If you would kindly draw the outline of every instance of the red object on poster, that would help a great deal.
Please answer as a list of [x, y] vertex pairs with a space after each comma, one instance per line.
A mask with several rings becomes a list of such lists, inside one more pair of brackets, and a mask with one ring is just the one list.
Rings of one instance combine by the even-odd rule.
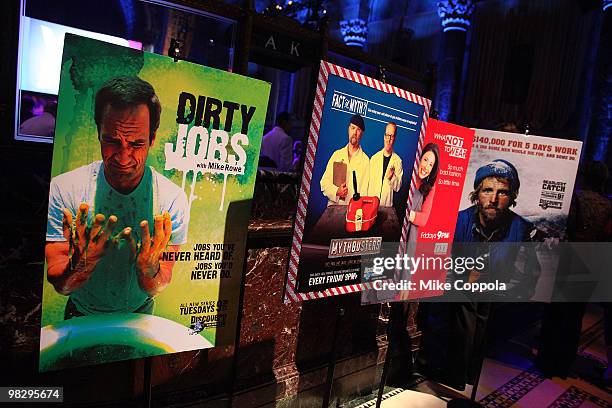
[[346, 232], [368, 231], [375, 223], [379, 206], [379, 198], [375, 196], [369, 197], [361, 197], [356, 200], [351, 198], [348, 205], [346, 217]]
[[378, 196], [373, 196], [361, 197], [358, 191], [357, 180], [355, 172], [353, 170], [353, 186], [355, 193], [349, 202], [345, 220], [345, 227], [347, 232], [368, 231], [376, 222], [379, 205], [380, 202]]
[[[428, 125], [420, 156], [416, 163], [414, 171], [419, 184], [425, 182], [419, 177], [427, 171], [422, 169], [427, 161], [426, 154], [430, 157], [437, 155], [437, 173], [434, 177], [434, 186], [418, 206], [417, 200], [412, 200], [416, 216], [411, 227], [417, 232], [414, 254], [406, 254], [415, 258], [422, 258], [422, 262], [410, 279], [414, 283], [413, 288], [409, 295], [410, 299], [422, 298], [442, 295], [444, 291], [436, 282], [444, 284], [446, 276], [445, 260], [450, 257], [459, 206], [461, 201], [475, 130], [432, 119]], [[432, 149], [432, 143], [438, 146]]]

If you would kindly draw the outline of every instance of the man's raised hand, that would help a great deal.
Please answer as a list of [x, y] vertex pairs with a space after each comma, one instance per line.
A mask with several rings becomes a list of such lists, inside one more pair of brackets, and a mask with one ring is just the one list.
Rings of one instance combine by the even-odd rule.
[[170, 215], [167, 211], [162, 214], [154, 216], [154, 235], [151, 236], [148, 223], [145, 219], [140, 223], [142, 238], [141, 246], [136, 258], [136, 265], [138, 272], [149, 278], [155, 277], [160, 267], [159, 261], [160, 255], [165, 249], [169, 243], [172, 231], [172, 224]]
[[105, 223], [106, 217], [102, 214], [97, 214], [90, 228], [88, 224], [89, 205], [83, 202], [79, 207], [75, 225], [73, 228], [73, 218], [71, 212], [67, 209], [63, 209], [63, 234], [70, 246], [69, 254], [71, 258], [75, 258], [78, 260], [85, 258], [94, 265], [103, 256], [107, 246], [107, 242], [111, 235], [117, 222], [117, 216], [111, 215]]
[[102, 214], [97, 214], [91, 226], [88, 226], [89, 205], [82, 203], [79, 207], [76, 216], [76, 222], [73, 226], [73, 214], [67, 209], [63, 210], [62, 230], [66, 242], [47, 242], [45, 249], [45, 254], [47, 262], [47, 279], [61, 295], [68, 295], [81, 287], [88, 281], [98, 262], [104, 255], [108, 245], [109, 239], [116, 225], [117, 217], [112, 214], [108, 219]]
[[389, 181], [390, 180], [392, 179], [395, 173], [395, 170], [393, 166], [389, 166], [388, 170], [387, 168], [386, 177]]
[[337, 196], [341, 199], [344, 200], [346, 197], [348, 193], [348, 189], [346, 185], [347, 184], [342, 184], [338, 189], [336, 195]]

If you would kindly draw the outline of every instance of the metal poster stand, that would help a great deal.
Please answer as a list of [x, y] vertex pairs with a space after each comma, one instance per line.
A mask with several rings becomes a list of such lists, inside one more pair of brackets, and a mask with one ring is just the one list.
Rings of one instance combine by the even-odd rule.
[[[143, 407], [147, 408], [151, 408], [152, 394], [152, 357], [144, 357], [143, 382], [142, 401]], [[173, 58], [176, 63], [181, 58], [182, 48], [182, 42], [173, 38], [172, 37], [168, 52], [168, 56]]]
[[[230, 387], [228, 397], [228, 408], [232, 408], [238, 365], [238, 352], [240, 344], [240, 339], [242, 316], [244, 297], [245, 282], [243, 281], [240, 286], [239, 298], [236, 321], [236, 331], [234, 343], [234, 348], [231, 371], [230, 378]], [[246, 255], [243, 264], [243, 280], [246, 279], [246, 275], [245, 271], [247, 267]]]
[[[463, 399], [451, 399], [447, 405], [450, 408], [467, 408], [482, 407], [476, 400], [476, 394], [483, 367], [485, 355], [485, 349], [488, 336], [489, 322], [493, 315], [493, 310], [492, 308], [485, 324], [484, 333], [482, 341], [481, 354], [479, 357], [479, 364], [478, 373], [472, 388], [471, 395], [469, 400]], [[524, 132], [525, 137], [529, 137], [530, 129], [530, 124], [526, 122]]]
[[143, 392], [142, 401], [144, 407], [149, 408], [151, 407], [152, 393], [151, 381], [152, 375], [152, 357], [146, 357], [144, 360], [144, 371]]
[[[385, 387], [389, 374], [391, 363], [391, 358], [395, 351], [394, 343], [390, 342], [392, 326], [394, 328], [394, 320], [392, 311], [393, 303], [391, 303], [390, 306], [387, 324], [387, 341], [388, 345], [380, 381], [376, 402], [376, 408], [380, 408]], [[386, 68], [379, 64], [376, 78], [384, 84], [386, 84]]]
[[345, 314], [345, 310], [343, 306], [338, 305], [337, 310], [333, 336], [332, 341], [332, 345], [331, 356], [330, 361], [328, 365], [327, 377], [325, 385], [325, 390], [322, 405], [323, 408], [328, 408], [332, 393], [333, 387], [334, 372], [337, 359], [338, 349], [337, 341], [340, 323], [341, 323], [342, 319]]
[[[376, 401], [376, 408], [380, 408], [384, 391], [385, 386], [388, 378], [391, 362], [391, 358], [393, 354], [394, 350], [393, 343], [388, 340], [391, 338], [391, 331], [393, 323], [393, 317], [394, 313], [389, 310], [389, 316], [387, 324], [387, 343], [388, 345], [382, 372]], [[393, 307], [391, 303], [389, 307]]]
[[485, 356], [485, 349], [488, 337], [489, 321], [493, 316], [492, 309], [485, 323], [482, 341], [481, 339], [480, 355], [476, 357], [478, 358], [478, 373], [473, 385], [470, 397], [470, 399], [460, 398], [454, 398], [448, 401], [447, 406], [449, 408], [477, 408], [483, 406], [475, 400], [484, 362]]
[[[395, 343], [390, 341], [391, 335], [391, 331], [394, 326], [394, 314], [391, 309], [395, 303], [390, 303], [389, 317], [387, 324], [387, 334], [388, 346], [380, 382], [375, 407], [380, 408], [381, 407], [382, 399], [384, 392], [384, 388], [388, 379], [392, 356], [395, 354]], [[381, 65], [378, 69], [378, 78], [381, 82], [386, 83], [385, 75], [386, 69]], [[435, 109], [431, 109], [429, 117], [434, 119], [438, 119], [438, 113]], [[399, 306], [401, 303], [397, 303]]]

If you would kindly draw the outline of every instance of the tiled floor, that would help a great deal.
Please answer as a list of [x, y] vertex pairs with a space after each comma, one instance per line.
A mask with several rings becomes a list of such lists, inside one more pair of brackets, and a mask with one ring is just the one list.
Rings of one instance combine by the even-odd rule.
[[[587, 408], [612, 407], [612, 393], [601, 385], [598, 380], [606, 361], [602, 315], [598, 307], [590, 307], [583, 321], [583, 330], [580, 350], [569, 377], [565, 380], [557, 377], [550, 379], [543, 377], [533, 365], [539, 325], [536, 324], [506, 341], [488, 349], [475, 399], [486, 408], [509, 407]], [[430, 408], [445, 407], [447, 402], [453, 395], [459, 396], [459, 392], [425, 380], [410, 390], [397, 389], [387, 395], [381, 407], [386, 408], [413, 407], [422, 408]], [[469, 398], [472, 386], [468, 386], [460, 395]], [[374, 407], [374, 401], [370, 401], [360, 406], [366, 408]]]

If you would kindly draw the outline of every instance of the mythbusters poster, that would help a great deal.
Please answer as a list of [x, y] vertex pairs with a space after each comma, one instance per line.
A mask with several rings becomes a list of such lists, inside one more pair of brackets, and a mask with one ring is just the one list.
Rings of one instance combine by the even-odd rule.
[[285, 296], [285, 302], [300, 301], [358, 291], [366, 289], [361, 272], [361, 257], [379, 253], [384, 242], [398, 244], [402, 238], [402, 230], [411, 182], [410, 178], [419, 140], [424, 136], [430, 100], [322, 60], [320, 69], [292, 243]]
[[234, 338], [248, 220], [270, 87], [268, 83], [191, 63], [66, 34], [62, 65], [47, 224], [39, 370], [45, 371], [231, 344]]

